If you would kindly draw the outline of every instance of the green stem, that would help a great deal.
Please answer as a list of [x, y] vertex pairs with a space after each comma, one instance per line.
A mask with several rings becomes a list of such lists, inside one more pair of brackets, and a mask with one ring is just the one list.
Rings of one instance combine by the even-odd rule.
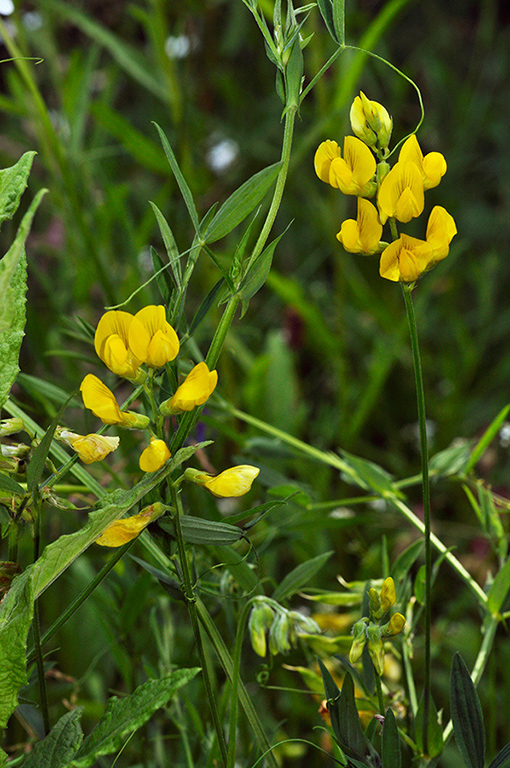
[[169, 482], [169, 486], [172, 499], [172, 505], [176, 511], [174, 518], [175, 535], [183, 581], [183, 589], [192, 626], [195, 641], [198, 653], [207, 696], [222, 757], [222, 765], [226, 768], [228, 760], [227, 748], [223, 731], [218, 712], [213, 686], [209, 673], [202, 639], [196, 604], [196, 597], [193, 586], [181, 526], [181, 516], [183, 512], [180, 494], [173, 484]]
[[[44, 733], [48, 735], [50, 728], [47, 693], [43, 658], [40, 634], [40, 623], [39, 600], [38, 598], [34, 600], [34, 611], [32, 627], [33, 632], [35, 656], [38, 676], [41, 710], [43, 721]], [[35, 511], [36, 515], [33, 546], [34, 544], [34, 555], [33, 559], [34, 563], [38, 560], [40, 551], [40, 504]]]
[[378, 700], [378, 706], [380, 714], [385, 715], [385, 707], [381, 681], [379, 674], [378, 674], [376, 670], [375, 675], [375, 681]]
[[[85, 589], [73, 600], [67, 608], [43, 635], [40, 639], [41, 647], [50, 640], [54, 635], [69, 619], [80, 607], [96, 588], [106, 577], [116, 564], [123, 556], [128, 549], [136, 542], [135, 538], [118, 549], [101, 570]], [[33, 662], [35, 656], [35, 647], [29, 651], [27, 663]]]
[[428, 453], [424, 388], [416, 320], [412, 298], [412, 285], [402, 283], [402, 287], [410, 334], [416, 390], [419, 427], [424, 521], [425, 571], [424, 605], [425, 621], [425, 665], [423, 723], [423, 745], [425, 754], [428, 754], [428, 722], [430, 703], [431, 666], [431, 589], [432, 569], [430, 487], [428, 465]]
[[249, 613], [255, 598], [251, 598], [245, 605], [238, 621], [237, 631], [233, 659], [233, 669], [231, 681], [231, 692], [230, 715], [229, 731], [228, 754], [228, 761], [227, 768], [234, 768], [236, 755], [236, 743], [238, 712], [238, 698], [242, 645]]

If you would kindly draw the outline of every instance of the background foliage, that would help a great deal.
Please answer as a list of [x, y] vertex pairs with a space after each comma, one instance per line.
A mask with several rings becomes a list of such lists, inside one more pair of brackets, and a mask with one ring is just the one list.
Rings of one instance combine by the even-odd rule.
[[[274, 73], [248, 9], [238, 0], [67, 2], [20, 3], [6, 21], [17, 51], [3, 47], [3, 59], [17, 52], [43, 61], [8, 63], [0, 67], [0, 167], [12, 166], [26, 150], [37, 150], [27, 196], [48, 187], [27, 243], [29, 278], [26, 330], [15, 397], [45, 429], [64, 399], [97, 364], [86, 323], [95, 324], [104, 307], [124, 300], [152, 275], [151, 244], [163, 258], [164, 248], [149, 200], [157, 204], [171, 224], [180, 252], [188, 247], [192, 236], [190, 221], [151, 120], [157, 122], [167, 135], [202, 213], [280, 155], [282, 107], [274, 88]], [[278, 236], [293, 221], [279, 244], [268, 282], [252, 301], [242, 322], [235, 322], [219, 364], [220, 395], [235, 406], [320, 449], [344, 449], [376, 461], [398, 477], [414, 476], [419, 466], [414, 388], [402, 300], [394, 285], [379, 278], [375, 261], [345, 253], [334, 237], [344, 217], [353, 214], [347, 201], [317, 180], [312, 167], [316, 144], [327, 138], [339, 140], [348, 130], [348, 107], [359, 88], [390, 109], [399, 141], [418, 122], [419, 110], [413, 89], [384, 65], [347, 50], [302, 105], [286, 194], [273, 233]], [[347, 9], [347, 42], [372, 49], [405, 71], [421, 87], [427, 115], [419, 136], [424, 150], [444, 153], [449, 170], [433, 200], [454, 214], [459, 232], [449, 255], [416, 290], [433, 453], [446, 448], [456, 438], [476, 438], [508, 401], [510, 309], [509, 214], [509, 20], [504, 5], [491, 0], [414, 3], [403, 0], [355, 0]], [[348, 580], [380, 577], [382, 534], [386, 534], [391, 561], [416, 535], [383, 505], [320, 504], [355, 495], [339, 473], [286, 448], [247, 423], [211, 406], [203, 420], [202, 431], [215, 441], [207, 457], [217, 469], [237, 458], [261, 466], [259, 497], [253, 492], [253, 503], [300, 488], [306, 495], [269, 515], [253, 534], [264, 578], [277, 584], [297, 563], [331, 549], [334, 554], [313, 585], [334, 590], [338, 573]], [[150, 673], [189, 663], [191, 633], [179, 608], [133, 560], [126, 559], [57, 637], [50, 690], [54, 719], [63, 714], [65, 701], [85, 706], [85, 724], [94, 722], [112, 691], [130, 691]], [[467, 663], [473, 660], [480, 639], [469, 596], [457, 591], [451, 571], [441, 570], [434, 592], [434, 681], [439, 699], [447, 700], [449, 660], [460, 644]], [[494, 563], [461, 489], [440, 482], [433, 488], [435, 528], [482, 585]], [[188, 717], [195, 723], [192, 750], [201, 738], [201, 713], [192, 705], [194, 680], [174, 705], [172, 726], [157, 717], [131, 741], [116, 765], [162, 766], [169, 753], [180, 758], [179, 727]], [[258, 662], [248, 649], [243, 673], [276, 735], [317, 739], [311, 728], [322, 723], [311, 696], [257, 688]], [[491, 752], [508, 739], [510, 648], [502, 631], [481, 694]], [[103, 564], [104, 553], [92, 547], [47, 594], [41, 610], [47, 625]], [[504, 432], [485, 455], [480, 473], [504, 497], [510, 496], [508, 438]], [[305, 75], [308, 81], [334, 49], [318, 12], [313, 11], [305, 27], [313, 36], [305, 51]], [[217, 267], [204, 255], [188, 292], [188, 322], [218, 278]], [[45, 541], [78, 528], [80, 514], [51, 512], [45, 521]], [[22, 741], [39, 727], [36, 710], [27, 704], [11, 727], [10, 742]], [[134, 467], [127, 440], [125, 452], [102, 482], [123, 487]], [[218, 602], [218, 620], [227, 634], [235, 628], [235, 603], [226, 596]], [[194, 335], [199, 346], [208, 345], [222, 307], [211, 310]], [[189, 503], [195, 514], [217, 519], [218, 506], [198, 493]], [[301, 687], [296, 675], [281, 668], [281, 657], [270, 674], [270, 684]], [[221, 261], [229, 265], [237, 243], [236, 232], [216, 244]], [[154, 281], [126, 309], [161, 301]], [[323, 758], [296, 746], [285, 758], [296, 765]], [[67, 413], [75, 428], [93, 429], [78, 406]], [[18, 220], [2, 228], [2, 254], [12, 240]], [[197, 564], [200, 573], [225, 555], [214, 551]], [[288, 664], [305, 664], [301, 650], [288, 657]], [[446, 753], [443, 765], [457, 765], [458, 755]], [[271, 17], [271, 1], [260, 4]]]

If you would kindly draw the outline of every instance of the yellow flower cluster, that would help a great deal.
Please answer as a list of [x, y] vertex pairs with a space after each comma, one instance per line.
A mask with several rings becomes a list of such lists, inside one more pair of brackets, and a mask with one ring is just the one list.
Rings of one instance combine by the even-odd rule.
[[[350, 115], [352, 131], [357, 135], [344, 138], [343, 155], [336, 141], [327, 140], [320, 144], [314, 158], [315, 169], [319, 178], [345, 194], [358, 196], [357, 218], [344, 221], [337, 237], [347, 252], [371, 255], [380, 254], [380, 275], [388, 280], [412, 283], [448, 255], [450, 242], [457, 231], [453, 217], [442, 206], [434, 206], [429, 217], [425, 240], [397, 233], [396, 222], [407, 223], [423, 213], [425, 202], [424, 192], [438, 185], [447, 169], [446, 161], [441, 153], [435, 151], [424, 155], [414, 134], [409, 137], [401, 147], [397, 162], [391, 170], [386, 158], [390, 155], [388, 147], [392, 129], [392, 120], [384, 107], [361, 93], [353, 102]], [[381, 241], [384, 225], [389, 219], [392, 225], [393, 242], [389, 244]], [[375, 198], [375, 205], [366, 198]]]

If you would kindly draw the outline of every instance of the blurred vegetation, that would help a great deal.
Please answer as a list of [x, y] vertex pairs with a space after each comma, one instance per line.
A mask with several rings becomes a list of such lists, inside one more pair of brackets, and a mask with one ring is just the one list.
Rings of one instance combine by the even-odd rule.
[[[165, 251], [149, 200], [157, 204], [171, 225], [180, 252], [192, 241], [192, 227], [152, 121], [167, 134], [202, 216], [215, 201], [224, 201], [244, 180], [280, 157], [282, 106], [274, 87], [274, 69], [266, 57], [260, 34], [242, 0], [39, 1], [19, 3], [3, 24], [2, 58], [20, 55], [34, 58], [0, 66], [0, 167], [12, 165], [26, 150], [37, 150], [29, 189], [49, 188], [27, 244], [29, 268], [28, 319], [16, 399], [45, 428], [59, 408], [59, 393], [41, 389], [31, 376], [72, 392], [97, 363], [85, 324], [95, 325], [104, 308], [124, 301], [153, 275], [150, 246], [166, 261]], [[394, 118], [396, 142], [416, 126], [420, 113], [414, 90], [388, 67], [359, 53], [345, 51], [304, 102], [297, 125], [291, 172], [273, 235], [291, 225], [277, 247], [273, 270], [242, 321], [235, 321], [219, 364], [220, 395], [235, 407], [322, 449], [344, 449], [371, 459], [398, 477], [414, 476], [419, 467], [414, 386], [406, 323], [400, 291], [379, 277], [375, 260], [345, 253], [335, 237], [343, 219], [354, 212], [339, 194], [323, 185], [313, 173], [313, 155], [319, 141], [348, 133], [348, 106], [359, 89], [386, 106]], [[510, 273], [510, 122], [510, 20], [506, 6], [493, 0], [355, 1], [347, 9], [347, 39], [383, 55], [419, 84], [427, 113], [419, 135], [423, 149], [443, 152], [449, 169], [439, 188], [429, 193], [428, 205], [443, 204], [454, 216], [459, 229], [448, 258], [417, 286], [416, 298], [433, 454], [459, 438], [476, 438], [509, 401]], [[316, 581], [333, 590], [337, 573], [349, 580], [381, 576], [381, 534], [387, 535], [390, 562], [415, 536], [392, 510], [339, 503], [346, 515], [333, 515], [313, 505], [356, 495], [337, 471], [309, 460], [241, 420], [211, 407], [200, 428], [216, 441], [207, 455], [215, 467], [240, 459], [262, 466], [261, 481], [275, 496], [300, 487], [309, 506], [294, 501], [273, 513], [253, 532], [263, 577], [276, 583], [299, 562], [332, 548], [334, 556]], [[191, 635], [177, 606], [128, 558], [59, 634], [51, 694], [54, 713], [62, 714], [62, 700], [81, 700], [92, 723], [111, 690], [129, 690], [158, 665], [189, 663]], [[455, 591], [450, 571], [442, 568], [434, 595], [434, 683], [438, 700], [448, 701], [448, 666], [453, 650], [461, 646], [467, 662], [473, 662], [479, 640], [468, 597]], [[494, 563], [460, 487], [433, 486], [434, 527], [482, 584]], [[201, 739], [201, 716], [192, 703], [195, 679], [176, 706], [173, 730], [159, 718], [133, 739], [118, 765], [163, 766], [165, 753], [180, 757], [178, 723], [189, 717], [197, 728], [191, 746]], [[303, 695], [254, 688], [256, 706], [265, 711], [274, 736], [315, 739], [318, 702]], [[488, 718], [491, 750], [508, 739], [510, 646], [502, 633], [481, 695]], [[48, 625], [105, 561], [102, 552], [90, 550], [44, 599], [43, 620]], [[318, 12], [312, 11], [304, 29], [313, 36], [304, 52], [307, 82], [335, 50]], [[503, 496], [510, 497], [508, 445], [495, 441], [478, 470]], [[188, 322], [218, 278], [216, 266], [203, 254], [186, 299]], [[206, 349], [223, 308], [214, 306], [193, 336], [199, 347]], [[76, 520], [51, 514], [45, 524], [47, 541], [76, 527]], [[125, 307], [130, 311], [161, 300], [154, 280]], [[238, 230], [214, 245], [220, 262], [230, 263], [238, 239]], [[229, 633], [235, 625], [235, 601], [218, 600], [218, 619]], [[269, 683], [300, 688], [297, 676], [275, 664]], [[190, 493], [190, 508], [215, 520], [218, 506]], [[129, 468], [128, 453], [115, 464], [112, 484], [125, 482]], [[297, 766], [324, 758], [299, 751], [282, 759]], [[199, 556], [198, 573], [226, 556], [219, 552]], [[251, 685], [259, 670], [249, 653], [242, 673]], [[16, 221], [2, 230], [2, 254], [12, 239]], [[458, 754], [446, 752], [442, 766], [458, 766]], [[301, 650], [289, 656], [288, 664], [304, 664]], [[419, 512], [419, 486], [408, 491]], [[25, 739], [20, 725], [13, 726], [13, 741]], [[271, 0], [259, 3], [271, 18]]]

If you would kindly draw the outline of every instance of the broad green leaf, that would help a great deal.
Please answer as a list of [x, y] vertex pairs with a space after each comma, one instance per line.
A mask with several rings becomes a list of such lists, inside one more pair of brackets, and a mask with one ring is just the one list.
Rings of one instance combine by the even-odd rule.
[[0, 473], [0, 490], [5, 491], [10, 494], [13, 494], [21, 496], [25, 496], [25, 491], [22, 486], [17, 483], [16, 481], [6, 474]]
[[20, 225], [14, 241], [9, 250], [0, 263], [0, 409], [4, 405], [19, 370], [18, 364], [20, 348], [24, 334], [25, 318], [26, 270], [25, 244], [35, 212], [46, 190], [41, 190], [34, 198]]
[[[438, 713], [431, 695], [429, 701], [427, 735], [427, 754], [429, 758], [434, 758], [442, 753], [444, 745], [442, 728], [438, 720]], [[424, 713], [423, 694], [418, 707], [415, 720], [416, 740], [420, 750], [424, 751], [424, 734], [423, 730], [424, 724]]]
[[177, 669], [166, 677], [159, 679], [151, 679], [137, 688], [131, 695], [121, 699], [113, 697], [108, 700], [104, 715], [94, 729], [85, 739], [80, 749], [73, 759], [71, 764], [72, 768], [86, 768], [96, 763], [98, 757], [115, 752], [120, 748], [125, 737], [139, 728], [149, 719], [156, 710], [166, 705], [175, 695], [180, 688], [185, 685], [197, 675], [199, 668]]
[[192, 222], [197, 233], [199, 230], [199, 220], [197, 211], [193, 199], [191, 191], [180, 169], [173, 151], [164, 133], [157, 123], [154, 123], [160, 137], [165, 154], [173, 172], [189, 213]]
[[[242, 538], [244, 532], [240, 528], [226, 523], [207, 520], [186, 515], [181, 516], [181, 527], [184, 540], [192, 544], [213, 545], [230, 544]], [[175, 522], [172, 517], [167, 516], [158, 520], [159, 527], [175, 536]]]
[[510, 743], [507, 743], [500, 751], [496, 756], [491, 762], [487, 768], [501, 768], [510, 758]]
[[505, 564], [497, 574], [492, 583], [488, 593], [487, 606], [489, 611], [495, 616], [499, 614], [510, 589], [510, 558], [508, 558]]
[[33, 151], [24, 153], [16, 164], [6, 169], [0, 170], [0, 227], [4, 220], [12, 218], [19, 205], [20, 199], [26, 187], [34, 157], [37, 153]]
[[259, 172], [244, 183], [230, 196], [220, 208], [207, 228], [202, 234], [204, 241], [208, 243], [212, 243], [220, 239], [230, 232], [248, 216], [260, 202], [275, 181], [280, 169], [280, 163], [276, 163]]
[[331, 556], [334, 551], [328, 551], [300, 564], [284, 577], [273, 593], [272, 598], [279, 602], [290, 597], [302, 589], [320, 570]]
[[460, 654], [456, 651], [452, 663], [450, 683], [450, 694], [451, 716], [456, 744], [463, 758], [465, 765], [471, 768], [484, 768], [485, 738], [483, 719], [481, 707], [477, 692], [468, 670]]
[[385, 717], [382, 735], [382, 752], [383, 768], [401, 768], [402, 761], [401, 748], [396, 720], [392, 709], [388, 708], [386, 712]]
[[62, 716], [44, 739], [35, 744], [32, 751], [23, 763], [23, 768], [66, 768], [82, 743], [83, 735], [80, 720], [84, 708], [80, 706]]

